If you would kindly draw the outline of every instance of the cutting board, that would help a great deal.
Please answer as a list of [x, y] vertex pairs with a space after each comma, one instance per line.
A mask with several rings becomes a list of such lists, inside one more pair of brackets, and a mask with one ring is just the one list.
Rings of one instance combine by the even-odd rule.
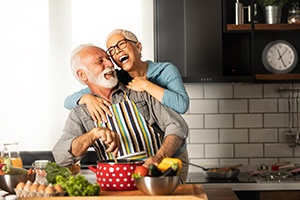
[[107, 191], [103, 190], [100, 192], [100, 196], [86, 197], [47, 197], [37, 198], [39, 197], [31, 198], [20, 198], [20, 200], [26, 200], [30, 199], [37, 200], [59, 200], [57, 199], [69, 200], [73, 199], [78, 200], [103, 200], [101, 199], [110, 200], [136, 200], [140, 199], [147, 200], [164, 200], [162, 199], [171, 200], [213, 200], [224, 199], [225, 196], [227, 200], [238, 200], [233, 191], [229, 188], [221, 188], [207, 189], [207, 193], [201, 184], [185, 184], [183, 185], [179, 185], [177, 189], [173, 193], [169, 195], [159, 196], [149, 196], [144, 194], [138, 190], [126, 191]]

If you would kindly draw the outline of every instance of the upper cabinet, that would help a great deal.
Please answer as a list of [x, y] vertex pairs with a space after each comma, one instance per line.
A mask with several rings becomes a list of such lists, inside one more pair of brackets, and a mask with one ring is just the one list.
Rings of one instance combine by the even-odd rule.
[[300, 56], [300, 24], [287, 24], [288, 12], [292, 3], [297, 1], [290, 0], [282, 10], [281, 23], [277, 24], [266, 24], [262, 8], [258, 5], [256, 0], [240, 0], [243, 12], [243, 20], [242, 24], [236, 24], [236, 13], [235, 6], [236, 0], [212, 0], [208, 1], [190, 0], [154, 0], [155, 20], [155, 61], [171, 61], [177, 66], [183, 77], [184, 82], [279, 82], [281, 81], [300, 82], [300, 60], [296, 61], [296, 65], [291, 67], [292, 70], [276, 70], [280, 63], [272, 63], [273, 67], [267, 66], [266, 61], [272, 62], [272, 50], [276, 49], [276, 46], [271, 46], [268, 52], [265, 50], [277, 41], [283, 41], [283, 44], [278, 44], [277, 48], [283, 48], [278, 52], [278, 58], [284, 67], [290, 65], [283, 62], [292, 62], [287, 56], [294, 56], [285, 52], [284, 48], [293, 48], [286, 51], [294, 50]]
[[185, 82], [219, 81], [222, 76], [222, 2], [219, 0], [211, 0], [207, 1], [199, 0], [154, 0], [155, 14], [155, 61], [170, 61], [177, 66]]

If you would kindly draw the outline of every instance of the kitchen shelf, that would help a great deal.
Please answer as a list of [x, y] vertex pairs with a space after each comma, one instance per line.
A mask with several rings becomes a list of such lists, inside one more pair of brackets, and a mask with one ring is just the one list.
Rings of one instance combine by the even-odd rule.
[[[254, 24], [254, 29], [257, 30], [300, 30], [300, 24], [291, 24], [283, 23], [281, 24]], [[227, 31], [240, 31], [251, 30], [251, 24], [238, 24], [240, 25], [232, 24], [227, 24]]]
[[255, 77], [256, 80], [260, 80], [267, 81], [267, 80], [274, 81], [289, 81], [289, 80], [291, 81], [298, 80], [299, 82], [300, 78], [300, 74], [256, 74]]

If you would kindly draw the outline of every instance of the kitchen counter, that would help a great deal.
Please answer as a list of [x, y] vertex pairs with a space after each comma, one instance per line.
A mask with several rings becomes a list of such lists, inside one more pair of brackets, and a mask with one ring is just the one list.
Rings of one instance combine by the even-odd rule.
[[[200, 184], [202, 184], [205, 189], [212, 188], [230, 188], [234, 191], [266, 191], [287, 190], [300, 190], [300, 179], [298, 182], [286, 183], [270, 183], [264, 182], [266, 183], [260, 183], [256, 182], [253, 178], [251, 181], [247, 181], [246, 182], [247, 178], [242, 176], [241, 181], [237, 182], [215, 182], [211, 183], [203, 182], [203, 178], [204, 176], [202, 172], [194, 172], [188, 174], [187, 183]], [[96, 174], [89, 170], [82, 170], [81, 172], [91, 183], [95, 183], [96, 181]], [[245, 175], [247, 171], [247, 169], [243, 168], [242, 167], [240, 175], [241, 174]], [[250, 175], [249, 178], [251, 178]]]
[[[282, 183], [276, 182], [253, 182], [252, 180], [249, 182], [245, 181], [233, 182], [225, 182], [227, 181], [221, 182], [214, 182], [210, 183], [202, 181], [204, 175], [200, 172], [198, 173], [189, 173], [188, 176], [187, 182], [192, 183], [198, 183], [202, 184], [204, 188], [214, 188], [229, 187], [234, 191], [268, 191], [289, 190], [300, 190], [300, 180], [296, 182], [280, 182]], [[250, 175], [249, 178], [251, 178]]]
[[[164, 199], [181, 200], [190, 200], [194, 199], [201, 200], [224, 200], [222, 199], [231, 200], [238, 200], [238, 199], [234, 192], [229, 188], [210, 188], [204, 189], [201, 184], [186, 184], [182, 185], [179, 185], [177, 189], [173, 193], [169, 195], [157, 196], [153, 196], [145, 195], [138, 190], [126, 191], [109, 191], [101, 190], [100, 196], [87, 197], [62, 197], [58, 199], [72, 200], [75, 199], [81, 200], [85, 199], [90, 200], [99, 200], [103, 199], [110, 200], [132, 200], [136, 199], [151, 200], [159, 199], [160, 200]], [[35, 197], [34, 200], [57, 200], [59, 197], [40, 197], [42, 198]], [[21, 200], [28, 200], [28, 198], [18, 198]]]

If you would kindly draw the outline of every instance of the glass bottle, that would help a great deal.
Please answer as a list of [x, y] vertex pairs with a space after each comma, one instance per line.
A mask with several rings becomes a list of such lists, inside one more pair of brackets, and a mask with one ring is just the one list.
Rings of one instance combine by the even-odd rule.
[[1, 163], [3, 163], [3, 160], [5, 156], [11, 157], [10, 158], [12, 162], [12, 166], [19, 167], [23, 167], [22, 159], [21, 159], [18, 147], [18, 142], [14, 142], [10, 143], [4, 143], [3, 146], [4, 146], [1, 153]]

